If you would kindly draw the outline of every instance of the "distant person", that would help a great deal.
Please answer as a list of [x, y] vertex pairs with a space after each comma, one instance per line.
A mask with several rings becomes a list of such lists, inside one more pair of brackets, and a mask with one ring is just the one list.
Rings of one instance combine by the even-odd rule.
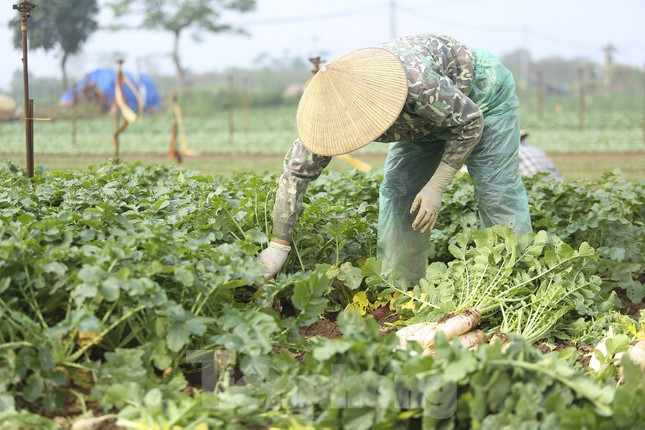
[[538, 173], [548, 173], [548, 178], [562, 181], [563, 178], [551, 159], [540, 149], [526, 142], [526, 138], [528, 137], [528, 132], [521, 129], [520, 136], [519, 161], [519, 169], [522, 175], [532, 175]]

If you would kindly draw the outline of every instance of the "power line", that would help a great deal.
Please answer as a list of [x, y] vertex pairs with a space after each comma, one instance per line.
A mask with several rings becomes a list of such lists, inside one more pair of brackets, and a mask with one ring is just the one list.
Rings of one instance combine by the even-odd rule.
[[299, 23], [315, 21], [320, 21], [339, 18], [346, 18], [356, 16], [361, 16], [372, 15], [383, 12], [378, 9], [384, 9], [384, 5], [377, 7], [362, 7], [359, 9], [354, 9], [342, 11], [313, 15], [298, 16], [281, 18], [269, 19], [254, 21], [244, 21], [239, 23], [240, 25], [247, 26], [276, 25], [280, 25], [292, 23]]
[[451, 20], [436, 14], [429, 15], [422, 12], [405, 7], [399, 7], [400, 10], [407, 13], [416, 18], [423, 18], [457, 27], [484, 32], [507, 32], [511, 31], [516, 32], [520, 31], [519, 27], [515, 28], [483, 27], [464, 24], [464, 21], [455, 20]]
[[448, 19], [439, 15], [435, 14], [431, 16], [418, 11], [409, 9], [405, 7], [399, 7], [400, 10], [417, 18], [431, 19], [436, 22], [449, 25], [453, 27], [481, 32], [496, 33], [509, 33], [514, 34], [525, 33], [553, 43], [559, 46], [566, 45], [573, 48], [588, 50], [597, 49], [599, 47], [563, 39], [552, 35], [543, 33], [530, 27], [525, 26], [519, 27], [515, 26], [495, 27], [489, 27], [472, 25], [466, 24], [462, 21]]

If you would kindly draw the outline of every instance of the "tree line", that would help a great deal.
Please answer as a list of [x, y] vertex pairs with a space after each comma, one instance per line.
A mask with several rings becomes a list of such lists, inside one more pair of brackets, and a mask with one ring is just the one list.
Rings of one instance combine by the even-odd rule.
[[[148, 0], [106, 0], [101, 7], [98, 0], [40, 0], [28, 20], [29, 38], [29, 48], [33, 50], [56, 51], [60, 53], [60, 69], [63, 89], [69, 87], [67, 67], [69, 57], [79, 53], [90, 36], [99, 29], [117, 31], [129, 28], [124, 21], [129, 17], [135, 17], [139, 20], [137, 28], [168, 32], [173, 35], [172, 61], [176, 72], [171, 84], [183, 87], [190, 82], [212, 82], [214, 74], [188, 77], [188, 73], [182, 64], [179, 49], [179, 40], [187, 33], [198, 42], [204, 33], [231, 33], [248, 36], [247, 30], [223, 22], [222, 14], [227, 10], [243, 13], [255, 11], [257, 0], [180, 0], [170, 1]], [[572, 91], [583, 76], [590, 91], [608, 94], [619, 92], [629, 92], [642, 94], [643, 80], [643, 69], [613, 63], [613, 45], [607, 45], [604, 64], [597, 64], [585, 58], [566, 59], [555, 57], [534, 61], [529, 51], [521, 49], [501, 56], [502, 61], [513, 73], [518, 83], [518, 90], [539, 89], [549, 93], [564, 93]], [[265, 69], [302, 71], [302, 81], [309, 77], [307, 60], [300, 58], [271, 59], [264, 54], [258, 58], [258, 65]], [[20, 16], [16, 14], [9, 24], [13, 29], [13, 44], [18, 49], [21, 45]], [[102, 6], [111, 10], [114, 20], [103, 27], [99, 28], [98, 17]], [[288, 76], [295, 84], [301, 76]]]
[[[229, 10], [244, 13], [256, 10], [256, 0], [190, 0], [166, 2], [157, 0], [107, 0], [106, 5], [113, 13], [115, 20], [108, 28], [115, 31], [127, 28], [122, 19], [133, 14], [141, 19], [137, 28], [170, 32], [174, 38], [172, 57], [179, 83], [183, 84], [186, 79], [186, 72], [181, 62], [179, 51], [179, 42], [182, 35], [190, 31], [194, 40], [199, 42], [201, 32], [218, 33], [226, 32], [244, 35], [248, 33], [243, 29], [221, 21], [222, 11]], [[60, 64], [63, 88], [68, 87], [67, 61], [71, 55], [79, 53], [85, 43], [93, 33], [99, 29], [98, 16], [100, 9], [98, 0], [46, 0], [39, 3], [28, 19], [29, 48], [34, 50], [41, 49], [45, 51], [58, 50], [61, 55]], [[20, 16], [16, 16], [9, 24], [13, 29], [13, 45], [17, 48], [21, 48]]]

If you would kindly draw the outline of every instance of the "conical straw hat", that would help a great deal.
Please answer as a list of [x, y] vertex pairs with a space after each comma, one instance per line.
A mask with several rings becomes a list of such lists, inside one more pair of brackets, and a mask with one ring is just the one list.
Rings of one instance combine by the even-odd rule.
[[321, 68], [308, 84], [298, 105], [296, 121], [298, 135], [303, 145], [315, 154], [332, 156], [348, 153], [368, 144], [383, 134], [394, 122], [400, 114], [407, 97], [407, 78], [404, 68], [397, 56], [382, 48], [363, 48], [335, 59]]

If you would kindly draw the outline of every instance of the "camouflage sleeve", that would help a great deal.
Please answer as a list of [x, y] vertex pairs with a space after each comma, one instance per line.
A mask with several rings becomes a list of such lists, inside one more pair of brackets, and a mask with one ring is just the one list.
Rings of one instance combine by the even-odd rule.
[[273, 233], [279, 238], [287, 241], [291, 240], [292, 234], [301, 212], [304, 195], [310, 181], [317, 179], [331, 160], [331, 157], [318, 155], [311, 152], [304, 147], [297, 138], [285, 156], [283, 172], [279, 178], [273, 213]]
[[410, 96], [412, 100], [411, 109], [418, 115], [427, 119], [435, 126], [449, 131], [443, 156], [441, 161], [458, 170], [480, 140], [483, 132], [484, 122], [483, 114], [477, 105], [455, 86], [450, 79], [430, 71], [428, 79], [424, 80], [422, 85], [410, 88]]

